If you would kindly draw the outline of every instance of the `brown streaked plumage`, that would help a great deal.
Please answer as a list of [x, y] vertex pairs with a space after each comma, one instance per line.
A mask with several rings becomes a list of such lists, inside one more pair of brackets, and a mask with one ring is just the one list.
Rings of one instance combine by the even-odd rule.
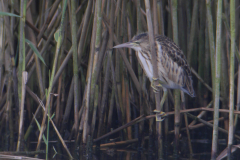
[[164, 89], [164, 97], [161, 103], [162, 106], [166, 97], [167, 88], [174, 89], [179, 89], [193, 97], [196, 95], [194, 91], [192, 82], [191, 71], [184, 55], [180, 48], [169, 38], [165, 36], [161, 35], [155, 35], [155, 45], [157, 54], [157, 58], [158, 76], [153, 78], [153, 74], [152, 67], [150, 47], [148, 33], [143, 33], [134, 37], [131, 41], [116, 46], [113, 48], [120, 48], [125, 47], [134, 49], [136, 51], [136, 55], [140, 64], [148, 78], [149, 78], [151, 82], [156, 79], [158, 79], [161, 87]]
[[[185, 57], [183, 53], [180, 49], [172, 40], [167, 37], [160, 35], [155, 35], [155, 44], [157, 53], [158, 75], [160, 77], [155, 77], [160, 80], [160, 84], [165, 88], [176, 89], [181, 89], [186, 93], [193, 97], [195, 96], [194, 90], [192, 84], [191, 71]], [[131, 48], [137, 51], [136, 55], [145, 73], [152, 82], [153, 76], [151, 58], [149, 42], [149, 38], [147, 33], [143, 33], [136, 36], [129, 42], [115, 46], [114, 48], [118, 48], [125, 47]]]

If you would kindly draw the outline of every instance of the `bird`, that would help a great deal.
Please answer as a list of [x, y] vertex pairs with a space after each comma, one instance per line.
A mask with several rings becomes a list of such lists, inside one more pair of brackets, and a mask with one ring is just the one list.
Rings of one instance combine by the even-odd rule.
[[[142, 33], [135, 36], [128, 42], [114, 46], [113, 48], [130, 48], [136, 50], [136, 56], [144, 72], [148, 78], [151, 82], [151, 86], [156, 93], [158, 91], [158, 87], [162, 87], [164, 92], [160, 104], [160, 110], [161, 112], [165, 100], [167, 96], [167, 89], [179, 89], [186, 93], [192, 97], [195, 97], [195, 92], [193, 87], [193, 83], [191, 74], [191, 70], [184, 54], [180, 47], [174, 43], [171, 39], [163, 35], [154, 35], [154, 41], [156, 50], [156, 54], [158, 71], [158, 76], [154, 78], [153, 74], [152, 55], [150, 48], [149, 37], [148, 33]], [[159, 84], [156, 86], [153, 82], [157, 80]]]

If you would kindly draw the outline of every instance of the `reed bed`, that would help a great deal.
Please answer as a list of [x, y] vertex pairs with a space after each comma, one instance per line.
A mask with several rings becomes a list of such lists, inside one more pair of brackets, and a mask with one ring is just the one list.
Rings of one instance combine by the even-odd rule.
[[[60, 158], [74, 158], [90, 156], [98, 151], [115, 153], [116, 151], [127, 152], [126, 157], [136, 154], [139, 159], [166, 159], [173, 156], [175, 158], [183, 157], [194, 158], [199, 156], [199, 151], [193, 143], [195, 139], [208, 139], [212, 142], [209, 147], [200, 151], [208, 154], [207, 158], [218, 159], [226, 156], [230, 159], [239, 155], [234, 153], [238, 145], [240, 138], [238, 127], [238, 122], [240, 94], [240, 54], [239, 50], [240, 42], [240, 16], [239, 1], [231, 0], [206, 1], [176, 0], [93, 0], [44, 0], [40, 1], [24, 0], [19, 1], [13, 0], [6, 1], [0, 0], [0, 131], [0, 155], [6, 158], [10, 155], [25, 155], [48, 159], [56, 156]], [[150, 83], [138, 62], [133, 49], [113, 49], [113, 46], [130, 41], [133, 36], [147, 31], [150, 36], [151, 51], [154, 57], [156, 50], [153, 39], [154, 34], [165, 35], [173, 40], [183, 51], [191, 68], [196, 98], [191, 98], [177, 90], [169, 91], [168, 97], [163, 108], [167, 116], [164, 121], [156, 121], [159, 115], [153, 111], [159, 109], [162, 92], [154, 93]], [[152, 58], [154, 75], [157, 75], [156, 59]], [[226, 140], [226, 144], [219, 147], [220, 139]], [[112, 150], [108, 147], [119, 147]], [[125, 146], [131, 146], [126, 151]]]

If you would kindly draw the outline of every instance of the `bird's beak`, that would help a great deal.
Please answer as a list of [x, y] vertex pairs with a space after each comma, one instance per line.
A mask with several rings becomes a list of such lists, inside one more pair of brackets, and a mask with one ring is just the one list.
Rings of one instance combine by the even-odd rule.
[[127, 43], [120, 44], [113, 47], [114, 48], [126, 48], [124, 47], [128, 48], [132, 48], [133, 46], [131, 42], [127, 42]]

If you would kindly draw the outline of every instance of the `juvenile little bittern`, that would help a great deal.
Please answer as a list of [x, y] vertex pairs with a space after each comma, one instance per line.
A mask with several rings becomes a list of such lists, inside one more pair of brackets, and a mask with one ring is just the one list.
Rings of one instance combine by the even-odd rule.
[[[151, 57], [150, 47], [148, 33], [144, 33], [136, 36], [130, 41], [126, 43], [121, 44], [112, 48], [120, 48], [125, 47], [134, 49], [139, 62], [145, 73], [151, 82], [151, 85], [156, 92], [156, 87], [161, 86], [164, 92], [160, 105], [162, 111], [162, 107], [167, 96], [167, 88], [174, 89], [179, 89], [186, 93], [192, 97], [196, 96], [195, 95], [192, 82], [191, 71], [184, 55], [180, 48], [169, 38], [161, 35], [155, 35], [155, 42], [157, 61], [158, 73], [158, 77], [153, 77], [153, 71]], [[158, 86], [154, 86], [153, 80], [158, 80], [159, 84]]]

